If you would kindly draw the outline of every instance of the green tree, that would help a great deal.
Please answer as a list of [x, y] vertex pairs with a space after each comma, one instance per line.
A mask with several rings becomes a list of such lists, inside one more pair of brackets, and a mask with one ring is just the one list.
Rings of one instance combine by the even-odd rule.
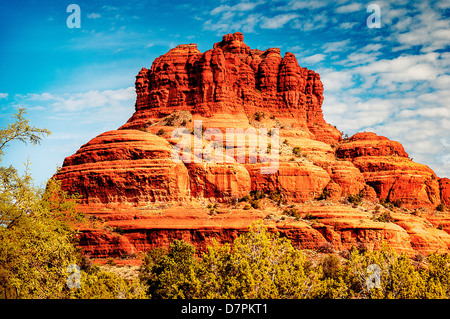
[[[45, 191], [35, 187], [26, 165], [25, 173], [21, 176], [14, 167], [0, 167], [0, 298], [63, 298], [67, 292], [66, 282], [68, 265], [76, 262], [77, 251], [73, 243], [75, 232], [68, 225], [68, 220], [74, 220], [78, 218], [75, 208], [75, 200], [62, 191], [57, 181], [50, 180]], [[30, 142], [34, 144], [39, 144], [42, 136], [50, 134], [48, 130], [32, 127], [28, 125], [28, 120], [24, 118], [25, 110], [20, 108], [15, 116], [16, 121], [0, 131], [0, 161], [6, 147], [13, 141]]]
[[200, 294], [199, 289], [201, 285], [198, 279], [199, 268], [199, 264], [195, 256], [195, 250], [194, 246], [179, 240], [175, 240], [169, 247], [168, 251], [162, 248], [157, 248], [152, 250], [145, 256], [140, 271], [140, 278], [148, 287], [147, 294], [153, 298], [160, 299], [199, 298]]
[[269, 232], [260, 221], [251, 226], [248, 232], [239, 236], [234, 240], [233, 245], [228, 244], [220, 245], [216, 242], [209, 246], [201, 258], [195, 258], [195, 250], [193, 246], [182, 241], [174, 241], [170, 246], [168, 251], [160, 248], [150, 251], [144, 259], [140, 274], [140, 278], [148, 284], [149, 288], [148, 292], [152, 298], [304, 298], [314, 296], [320, 287], [318, 276], [308, 264], [303, 254], [292, 246], [290, 241]]
[[115, 274], [100, 270], [97, 266], [93, 266], [87, 271], [81, 271], [80, 288], [70, 290], [70, 298], [81, 299], [145, 299], [146, 295], [145, 286], [141, 284], [138, 279], [132, 280], [126, 280]]

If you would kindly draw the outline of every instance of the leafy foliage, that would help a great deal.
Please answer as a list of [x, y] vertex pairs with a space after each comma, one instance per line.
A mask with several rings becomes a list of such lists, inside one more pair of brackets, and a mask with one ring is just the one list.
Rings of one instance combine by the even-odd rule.
[[40, 143], [42, 136], [51, 134], [50, 130], [29, 126], [29, 121], [23, 116], [26, 114], [26, 110], [23, 108], [19, 108], [18, 113], [13, 116], [17, 119], [14, 123], [8, 125], [8, 127], [0, 130], [0, 160], [4, 153], [4, 149], [11, 141], [17, 140], [25, 143], [28, 141], [35, 145]]
[[[147, 294], [153, 298], [242, 298], [246, 299], [259, 298], [381, 298], [393, 299], [426, 298], [450, 298], [450, 284], [448, 278], [450, 274], [450, 255], [431, 254], [427, 259], [428, 267], [417, 267], [407, 255], [396, 253], [385, 244], [380, 250], [361, 250], [354, 247], [345, 259], [329, 252], [317, 262], [311, 262], [303, 252], [293, 247], [288, 239], [269, 232], [262, 223], [258, 222], [250, 227], [249, 231], [236, 238], [232, 245], [213, 243], [201, 257], [196, 257], [194, 246], [181, 241], [175, 241], [168, 250], [160, 248], [149, 251], [140, 270], [140, 278], [149, 287]], [[372, 287], [368, 285], [374, 275], [369, 271], [372, 264], [379, 268], [379, 282]]]
[[76, 299], [146, 299], [145, 287], [140, 284], [139, 280], [128, 281], [115, 274], [101, 270], [97, 267], [93, 266], [86, 272], [82, 270], [81, 275], [80, 288], [71, 290], [70, 293], [69, 298]]
[[294, 147], [292, 151], [292, 153], [298, 157], [302, 156], [301, 155], [301, 151], [302, 151], [301, 147], [297, 147], [299, 146], [295, 147]]
[[299, 250], [295, 249], [287, 239], [278, 237], [278, 235], [270, 233], [259, 223], [252, 226], [249, 232], [238, 237], [234, 242], [232, 247], [228, 244], [220, 245], [216, 242], [208, 248], [200, 260], [194, 256], [195, 250], [193, 246], [176, 240], [170, 246], [168, 251], [161, 249], [154, 249], [147, 254], [140, 272], [142, 278], [149, 286], [149, 294], [154, 298], [301, 298], [307, 296], [315, 285], [314, 278], [309, 277], [310, 272], [305, 259]]
[[[60, 189], [60, 185], [55, 180], [50, 180], [45, 190], [35, 188], [27, 166], [24, 175], [20, 176], [15, 167], [0, 168], [0, 294], [1, 298], [61, 298], [66, 293], [65, 281], [67, 277], [66, 269], [69, 264], [75, 263], [77, 254], [74, 244], [75, 231], [68, 226], [68, 220], [73, 221], [79, 217], [75, 209], [75, 199], [71, 198]], [[42, 135], [51, 133], [49, 131], [28, 126], [28, 121], [23, 117], [24, 109], [19, 109], [19, 113], [15, 115], [16, 121], [5, 129], [0, 129], [0, 155], [4, 155], [3, 150], [11, 141], [18, 140], [24, 142], [29, 141], [33, 144], [39, 144]]]
[[[76, 209], [78, 196], [69, 195], [61, 189], [60, 183], [53, 179], [49, 180], [45, 189], [35, 187], [27, 166], [22, 176], [14, 167], [0, 167], [0, 298], [120, 298], [145, 297], [143, 286], [138, 282], [128, 283], [115, 275], [100, 271], [81, 272], [82, 286], [77, 289], [68, 289], [67, 280], [70, 275], [67, 271], [69, 264], [86, 264], [76, 246], [76, 230], [72, 227], [75, 223], [83, 220], [83, 216]], [[42, 135], [49, 134], [48, 130], [30, 127], [27, 120], [23, 117], [24, 109], [19, 109], [19, 113], [15, 115], [16, 122], [4, 129], [0, 129], [0, 160], [8, 143], [18, 140], [22, 142], [29, 141], [33, 144], [39, 144]]]

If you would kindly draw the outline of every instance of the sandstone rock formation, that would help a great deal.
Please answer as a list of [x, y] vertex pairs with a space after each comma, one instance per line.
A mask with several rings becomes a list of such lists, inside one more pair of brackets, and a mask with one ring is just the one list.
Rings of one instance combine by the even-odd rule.
[[438, 205], [441, 201], [438, 178], [432, 170], [425, 165], [416, 163], [409, 159], [408, 155], [404, 150], [400, 143], [388, 140], [386, 137], [378, 136], [374, 133], [358, 133], [342, 143], [336, 151], [337, 157], [350, 158], [355, 166], [363, 173], [366, 183], [374, 188], [379, 198], [392, 202], [399, 201], [404, 205], [410, 207], [417, 207], [434, 206]]
[[330, 143], [339, 141], [341, 137], [339, 131], [324, 121], [321, 108], [323, 100], [323, 88], [319, 74], [305, 68], [300, 67], [294, 55], [288, 52], [282, 57], [278, 48], [271, 48], [264, 51], [250, 49], [243, 41], [243, 34], [237, 33], [225, 35], [221, 42], [214, 44], [213, 49], [201, 53], [195, 44], [179, 45], [154, 61], [150, 70], [143, 68], [136, 78], [136, 112], [121, 129], [137, 129], [151, 125], [154, 120], [170, 114], [177, 109], [209, 117], [216, 113], [236, 114], [241, 113], [251, 116], [258, 111], [264, 112], [268, 118], [272, 115], [282, 118], [288, 118], [292, 124], [310, 131], [320, 140]]
[[[344, 141], [337, 129], [325, 122], [322, 113], [323, 87], [318, 74], [299, 65], [294, 55], [288, 52], [282, 57], [279, 49], [271, 48], [264, 51], [249, 48], [244, 42], [242, 33], [227, 34], [208, 51], [201, 53], [195, 44], [180, 45], [154, 60], [150, 69], [142, 68], [135, 81], [137, 97], [134, 115], [119, 129], [101, 134], [84, 145], [74, 154], [66, 158], [61, 169], [55, 176], [65, 190], [82, 195], [80, 209], [93, 218], [93, 222], [81, 225], [80, 244], [92, 257], [101, 257], [130, 255], [169, 243], [174, 239], [186, 239], [202, 250], [214, 238], [228, 243], [257, 219], [264, 219], [268, 227], [291, 239], [300, 248], [318, 248], [330, 242], [337, 249], [349, 249], [352, 245], [363, 244], [376, 249], [384, 240], [398, 250], [410, 252], [448, 251], [450, 244], [450, 219], [445, 211], [437, 215], [433, 211], [439, 204], [450, 205], [450, 181], [446, 178], [439, 179], [431, 169], [410, 159], [401, 144], [373, 133], [359, 133]], [[269, 147], [256, 146], [253, 154], [247, 147], [262, 138], [264, 130], [270, 130]], [[228, 145], [223, 139], [230, 127], [244, 143]], [[258, 191], [267, 197], [249, 203], [238, 200]], [[264, 174], [268, 159], [276, 159], [276, 170]], [[403, 208], [381, 209], [377, 202], [394, 203]], [[365, 207], [347, 202], [348, 197], [363, 199]], [[182, 137], [189, 141], [178, 149]], [[174, 160], [174, 154], [179, 157], [190, 161]], [[221, 146], [225, 153], [215, 153]], [[243, 161], [238, 161], [240, 149]], [[208, 148], [215, 152], [204, 154]]]

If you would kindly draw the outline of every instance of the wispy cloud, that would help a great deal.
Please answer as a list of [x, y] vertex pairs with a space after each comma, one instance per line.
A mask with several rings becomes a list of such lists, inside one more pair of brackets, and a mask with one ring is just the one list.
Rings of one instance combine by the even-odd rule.
[[262, 17], [262, 21], [261, 28], [266, 29], [277, 29], [282, 28], [285, 24], [293, 19], [297, 18], [300, 15], [296, 14], [291, 14], [293, 13], [289, 14], [282, 14], [275, 16], [271, 18], [266, 17]]
[[264, 1], [250, 2], [244, 1], [232, 6], [226, 5], [221, 5], [215, 8], [211, 11], [211, 15], [217, 15], [220, 13], [239, 12], [252, 10], [257, 6], [264, 3]]
[[349, 13], [361, 10], [363, 9], [362, 3], [355, 2], [350, 4], [338, 7], [335, 12], [338, 13]]
[[56, 102], [52, 103], [51, 105], [55, 111], [76, 112], [103, 107], [107, 107], [112, 109], [117, 106], [120, 106], [123, 101], [127, 101], [133, 103], [136, 96], [135, 97], [134, 87], [130, 87], [125, 89], [82, 92], [84, 93], [69, 94], [55, 97]]
[[0, 99], [7, 98], [9, 94], [7, 93], [0, 93]]
[[307, 32], [325, 28], [326, 27], [329, 20], [327, 15], [326, 12], [318, 12], [317, 14], [311, 15], [300, 15], [298, 19], [296, 19], [292, 22], [290, 26], [294, 29], [296, 29]]
[[96, 19], [101, 18], [101, 14], [97, 13], [91, 13], [87, 15], [87, 18], [92, 19]]
[[104, 110], [109, 109], [109, 113], [116, 108], [124, 106], [128, 107], [134, 103], [136, 97], [134, 87], [128, 87], [115, 90], [105, 90], [101, 91], [95, 90], [91, 90], [86, 92], [74, 93], [54, 94], [46, 92], [38, 94], [34, 93], [24, 94], [16, 94], [14, 97], [15, 101], [19, 103], [26, 100], [31, 109], [33, 107], [43, 108], [44, 106], [32, 104], [45, 102], [46, 108], [52, 111], [52, 114], [60, 113], [62, 112], [66, 114], [72, 113], [87, 112], [91, 110], [100, 109]]
[[327, 55], [322, 54], [318, 53], [320, 54], [315, 54], [311, 56], [306, 57], [301, 59], [301, 61], [303, 61], [307, 63], [311, 63], [312, 64], [317, 63], [324, 60], [326, 56]]
[[312, 10], [325, 7], [327, 5], [327, 1], [323, 1], [319, 0], [315, 1], [293, 0], [292, 0], [285, 4], [281, 5], [277, 7], [274, 7], [273, 10], [286, 11], [293, 11], [297, 10], [306, 9]]
[[350, 42], [350, 39], [345, 39], [347, 40], [338, 41], [334, 42], [326, 43], [322, 46], [323, 52], [327, 53], [331, 52], [335, 52], [340, 51], [347, 50]]

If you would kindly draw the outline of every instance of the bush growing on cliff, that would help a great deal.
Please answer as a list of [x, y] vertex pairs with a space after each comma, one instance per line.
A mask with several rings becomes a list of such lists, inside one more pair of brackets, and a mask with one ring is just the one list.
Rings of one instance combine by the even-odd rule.
[[256, 191], [252, 191], [248, 194], [244, 195], [239, 201], [244, 202], [242, 201], [249, 203], [249, 205], [245, 205], [244, 208], [245, 209], [250, 209], [250, 207], [256, 209], [260, 208], [260, 199], [266, 198], [265, 197], [265, 195], [263, 191], [257, 190]]
[[292, 151], [292, 152], [295, 156], [300, 157], [301, 155], [301, 151], [302, 151], [301, 147], [297, 147], [299, 146], [295, 147], [294, 147]]
[[351, 203], [355, 205], [359, 205], [360, 204], [362, 199], [360, 195], [361, 194], [352, 194], [348, 196], [347, 200]]
[[258, 111], [254, 113], [254, 118], [256, 121], [260, 121], [261, 119], [265, 118], [265, 116], [264, 112]]

